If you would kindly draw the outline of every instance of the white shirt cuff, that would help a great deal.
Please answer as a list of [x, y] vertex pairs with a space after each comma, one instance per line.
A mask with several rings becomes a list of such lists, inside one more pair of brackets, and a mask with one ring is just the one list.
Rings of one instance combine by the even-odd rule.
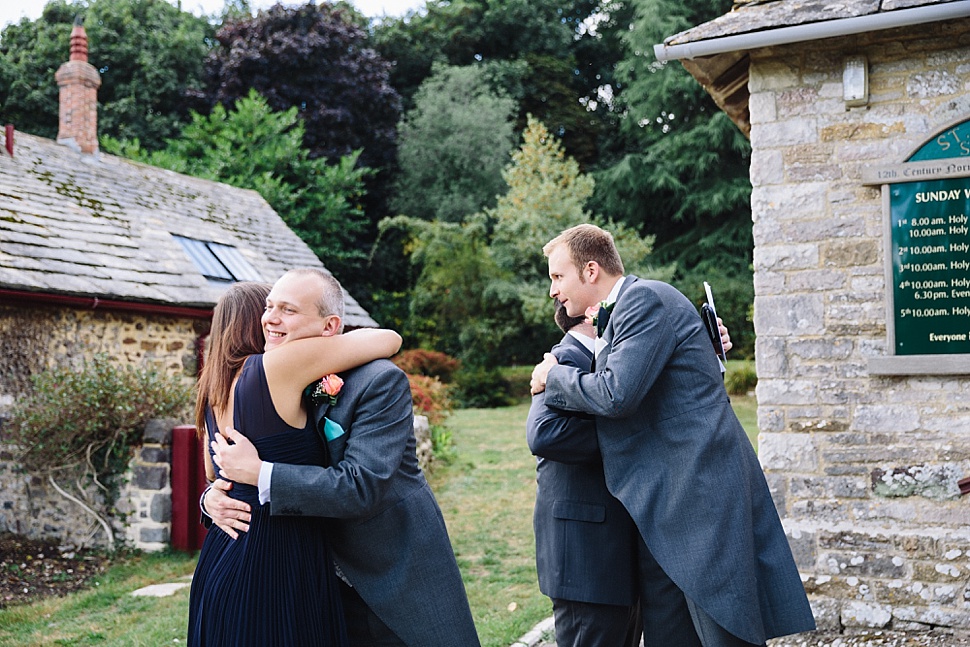
[[212, 488], [212, 484], [209, 484], [200, 496], [199, 505], [201, 513], [206, 516], [211, 518], [204, 505], [205, 496]]
[[273, 466], [275, 464], [263, 460], [258, 477], [258, 488], [259, 500], [261, 505], [270, 502], [270, 489]]

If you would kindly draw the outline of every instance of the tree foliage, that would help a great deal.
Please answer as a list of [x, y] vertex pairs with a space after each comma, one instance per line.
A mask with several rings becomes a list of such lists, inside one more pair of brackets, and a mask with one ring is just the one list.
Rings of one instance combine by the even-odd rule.
[[390, 64], [368, 45], [368, 36], [352, 13], [340, 6], [308, 3], [300, 6], [288, 7], [278, 4], [252, 18], [226, 22], [216, 35], [219, 45], [211, 53], [206, 63], [209, 101], [229, 106], [255, 88], [274, 110], [281, 111], [296, 107], [305, 128], [304, 142], [312, 158], [322, 157], [335, 160], [362, 148], [361, 163], [372, 168], [386, 167], [394, 159], [397, 123], [400, 115], [400, 99], [389, 83]]
[[581, 174], [576, 160], [567, 156], [561, 144], [540, 121], [530, 115], [521, 146], [512, 156], [512, 162], [502, 174], [509, 191], [500, 198], [497, 207], [485, 212], [494, 220], [493, 253], [501, 266], [509, 268], [519, 280], [531, 282], [546, 275], [541, 247], [564, 229], [588, 220], [590, 216], [583, 207], [593, 193], [594, 182], [591, 177]]
[[568, 152], [584, 165], [593, 164], [598, 153], [599, 126], [607, 110], [588, 111], [589, 100], [597, 98], [599, 87], [608, 83], [616, 56], [609, 47], [602, 47], [604, 35], [589, 28], [591, 16], [605, 29], [612, 29], [611, 15], [618, 12], [621, 4], [604, 0], [429, 0], [423, 14], [411, 15], [399, 20], [385, 20], [375, 28], [375, 45], [387, 59], [396, 63], [390, 80], [401, 94], [407, 106], [411, 106], [418, 89], [436, 63], [457, 66], [502, 61], [518, 63], [516, 79], [508, 94], [518, 102], [516, 129], [525, 128], [527, 114], [532, 114], [548, 126], [564, 143]]
[[5, 28], [0, 36], [0, 106], [4, 120], [21, 130], [50, 138], [56, 137], [58, 125], [58, 88], [54, 80], [55, 71], [69, 59], [69, 40], [75, 15], [83, 16], [89, 43], [89, 62], [99, 70], [102, 82], [99, 92], [99, 133], [127, 139], [138, 138], [148, 150], [160, 147], [166, 138], [173, 137], [188, 117], [187, 94], [202, 88], [204, 59], [211, 46], [213, 29], [206, 20], [182, 11], [164, 0], [98, 0], [69, 2], [54, 0], [47, 4], [41, 17], [35, 21], [24, 19]]
[[424, 219], [457, 222], [495, 203], [496, 195], [504, 189], [502, 170], [514, 145], [512, 117], [516, 103], [503, 94], [494, 92], [483, 66], [450, 67], [441, 66], [423, 83], [415, 98], [415, 107], [407, 113], [400, 126], [399, 161], [401, 169], [396, 181], [391, 206], [396, 212]]
[[592, 202], [594, 208], [656, 237], [655, 255], [660, 262], [676, 264], [673, 284], [696, 301], [703, 301], [702, 281], [708, 280], [715, 289], [719, 313], [728, 324], [739, 355], [745, 356], [753, 349], [753, 331], [748, 315], [753, 298], [751, 263], [752, 249], [749, 167], [750, 143], [679, 63], [659, 63], [652, 56], [652, 46], [665, 37], [711, 19], [731, 9], [729, 0], [693, 0], [675, 4], [665, 0], [631, 0], [634, 12], [633, 26], [624, 36], [626, 55], [617, 67], [617, 76], [625, 86], [619, 100], [623, 111], [615, 163], [597, 172], [597, 191]]
[[[521, 145], [502, 174], [509, 188], [495, 207], [458, 223], [399, 217], [382, 222], [382, 230], [406, 230], [411, 262], [418, 270], [407, 329], [413, 343], [458, 356], [469, 371], [516, 361], [535, 361], [537, 348], [547, 348], [558, 334], [552, 320], [553, 309], [548, 294], [547, 268], [541, 249], [546, 242], [568, 227], [595, 219], [583, 207], [593, 190], [593, 180], [580, 172], [577, 161], [567, 156], [561, 144], [538, 119], [530, 117]], [[647, 265], [651, 242], [629, 228], [602, 221], [615, 234], [621, 253], [637, 268], [647, 270], [648, 275], [657, 276]], [[490, 377], [486, 374], [475, 381], [479, 382]]]
[[357, 166], [357, 151], [345, 156], [336, 164], [329, 164], [323, 159], [310, 159], [308, 151], [303, 147], [304, 125], [298, 120], [296, 107], [283, 112], [274, 112], [254, 90], [237, 102], [231, 111], [218, 104], [207, 117], [193, 112], [191, 121], [178, 138], [170, 139], [163, 150], [152, 152], [143, 151], [137, 142], [118, 142], [106, 139], [105, 147], [155, 166], [258, 191], [337, 277], [359, 272], [366, 259], [366, 249], [359, 244], [358, 238], [366, 223], [360, 204], [364, 189], [363, 181], [370, 171]]

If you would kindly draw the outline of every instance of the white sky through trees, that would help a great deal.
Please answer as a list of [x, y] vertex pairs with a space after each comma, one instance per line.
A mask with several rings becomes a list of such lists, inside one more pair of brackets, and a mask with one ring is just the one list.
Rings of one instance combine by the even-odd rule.
[[[371, 17], [390, 16], [402, 16], [406, 11], [424, 6], [424, 0], [349, 0], [365, 16]], [[13, 22], [18, 22], [23, 16], [33, 20], [39, 18], [48, 0], [0, 0], [0, 29]], [[181, 0], [182, 9], [198, 15], [204, 13], [209, 14], [218, 13], [224, 5], [224, 0]], [[252, 0], [251, 4], [254, 9], [266, 8], [275, 4], [277, 0]], [[284, 1], [283, 5], [301, 5], [306, 3]], [[176, 0], [169, 0], [173, 4], [177, 4]]]

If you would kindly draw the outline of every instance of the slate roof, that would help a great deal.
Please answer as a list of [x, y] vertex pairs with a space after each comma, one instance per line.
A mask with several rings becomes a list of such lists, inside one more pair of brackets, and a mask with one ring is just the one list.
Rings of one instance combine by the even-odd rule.
[[[52, 141], [18, 132], [14, 137], [14, 157], [0, 147], [0, 289], [211, 309], [227, 284], [206, 279], [172, 235], [234, 246], [265, 281], [272, 282], [288, 269], [307, 266], [324, 268], [321, 262], [258, 193], [145, 165], [107, 154], [85, 155]], [[351, 327], [378, 325], [346, 291], [346, 324]]]
[[715, 19], [665, 39], [664, 44], [680, 44], [783, 27], [851, 18], [909, 8], [947, 3], [953, 0], [841, 0], [837, 2], [822, 0], [774, 0], [760, 1], [756, 0], [752, 2], [736, 2], [732, 11]]
[[677, 58], [746, 136], [750, 134], [748, 78], [750, 61], [748, 52], [741, 46], [724, 46], [709, 55], [690, 57], [695, 55], [672, 56], [670, 52], [677, 49], [690, 49], [698, 43], [720, 45], [717, 41], [750, 40], [751, 35], [774, 31], [784, 33], [785, 28], [812, 29], [810, 25], [859, 19], [871, 21], [871, 16], [886, 16], [895, 11], [902, 11], [897, 16], [905, 16], [907, 10], [919, 13], [922, 8], [934, 5], [947, 5], [950, 13], [970, 15], [970, 3], [965, 0], [840, 0], [836, 2], [821, 0], [735, 0], [735, 7], [727, 14], [664, 39], [663, 44], [654, 46], [658, 57]]

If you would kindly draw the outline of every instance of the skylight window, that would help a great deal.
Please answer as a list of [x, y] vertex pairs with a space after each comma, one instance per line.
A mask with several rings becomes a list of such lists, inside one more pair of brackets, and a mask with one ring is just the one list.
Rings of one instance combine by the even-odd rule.
[[252, 266], [235, 247], [209, 241], [202, 241], [173, 235], [183, 248], [196, 267], [207, 279], [226, 282], [243, 281], [259, 281], [263, 279]]

